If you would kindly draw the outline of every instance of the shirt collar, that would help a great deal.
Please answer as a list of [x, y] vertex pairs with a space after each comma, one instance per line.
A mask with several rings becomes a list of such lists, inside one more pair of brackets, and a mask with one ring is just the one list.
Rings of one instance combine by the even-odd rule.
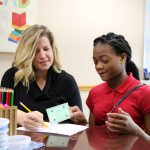
[[109, 83], [105, 82], [105, 93], [108, 93], [114, 91], [114, 90], [120, 93], [124, 93], [130, 86], [131, 84], [132, 86], [132, 83], [136, 80], [133, 76], [132, 73], [130, 73], [125, 81], [119, 85], [116, 89], [112, 89], [108, 84]]

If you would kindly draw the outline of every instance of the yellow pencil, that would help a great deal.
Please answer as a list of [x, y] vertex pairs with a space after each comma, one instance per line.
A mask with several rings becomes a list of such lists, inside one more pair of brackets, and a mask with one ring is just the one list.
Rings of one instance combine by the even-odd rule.
[[[32, 112], [30, 109], [21, 102], [19, 102], [21, 106], [25, 108], [28, 112]], [[46, 128], [50, 128], [43, 122], [42, 121], [42, 125], [46, 127]]]

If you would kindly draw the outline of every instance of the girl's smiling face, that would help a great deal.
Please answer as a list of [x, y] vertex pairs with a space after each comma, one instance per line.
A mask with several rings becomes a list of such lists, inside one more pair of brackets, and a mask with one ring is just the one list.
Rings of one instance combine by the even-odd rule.
[[126, 56], [124, 54], [118, 55], [117, 56], [112, 46], [98, 42], [94, 47], [93, 52], [93, 59], [95, 66], [95, 68], [98, 73], [103, 81], [110, 81], [122, 74], [125, 70], [125, 64]]

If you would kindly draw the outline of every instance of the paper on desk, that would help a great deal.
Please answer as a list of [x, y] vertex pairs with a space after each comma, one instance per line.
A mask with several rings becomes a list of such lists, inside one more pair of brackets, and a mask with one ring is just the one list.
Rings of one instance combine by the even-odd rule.
[[[35, 131], [34, 132], [50, 133], [60, 134], [62, 135], [66, 135], [70, 136], [84, 130], [88, 128], [89, 127], [85, 126], [72, 124], [65, 123], [67, 124], [55, 124], [51, 125], [51, 124], [46, 122], [47, 126], [48, 124], [49, 129], [45, 128], [39, 128]], [[20, 127], [16, 129], [18, 130], [29, 131], [24, 128], [24, 127]]]

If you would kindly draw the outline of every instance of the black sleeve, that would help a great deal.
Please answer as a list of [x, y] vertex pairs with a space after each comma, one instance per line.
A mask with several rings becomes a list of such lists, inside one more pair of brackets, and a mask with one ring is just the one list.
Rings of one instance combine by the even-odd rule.
[[83, 111], [82, 104], [82, 102], [80, 94], [79, 89], [75, 80], [73, 76], [72, 75], [70, 79], [71, 81], [70, 87], [71, 85], [70, 90], [71, 88], [71, 94], [69, 100], [70, 98], [69, 105], [72, 106], [78, 106], [79, 107], [81, 111]]
[[16, 71], [18, 71], [14, 68], [11, 68], [7, 70], [4, 74], [1, 81], [1, 87], [12, 88], [14, 88], [14, 77]]

